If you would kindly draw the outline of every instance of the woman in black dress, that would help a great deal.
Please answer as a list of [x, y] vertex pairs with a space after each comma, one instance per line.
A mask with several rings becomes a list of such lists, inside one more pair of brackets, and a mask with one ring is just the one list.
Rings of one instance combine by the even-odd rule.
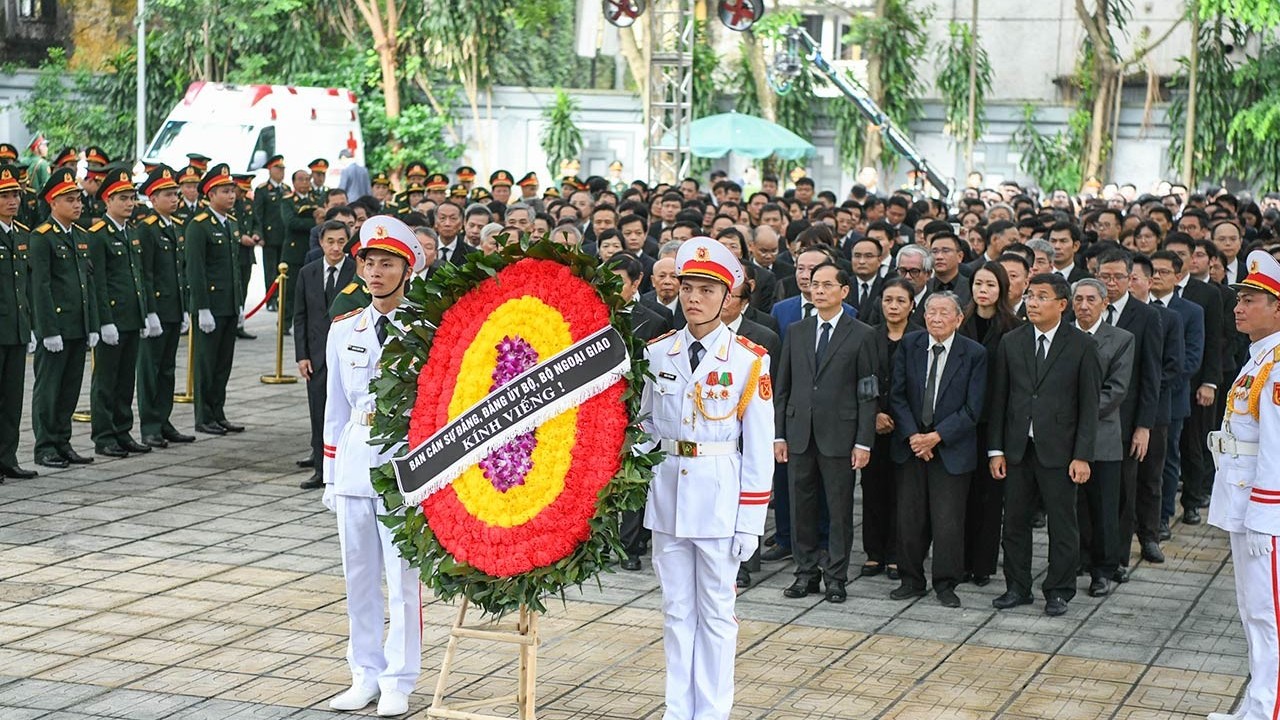
[[958, 333], [982, 344], [988, 353], [987, 395], [977, 430], [979, 463], [970, 486], [966, 511], [965, 552], [966, 577], [979, 586], [985, 586], [997, 568], [1003, 516], [1003, 494], [1000, 482], [992, 478], [986, 461], [987, 416], [993, 401], [991, 394], [995, 384], [994, 372], [997, 364], [992, 362], [1002, 337], [1021, 323], [1010, 307], [1008, 300], [1009, 278], [1004, 268], [999, 262], [986, 262], [974, 272], [971, 281], [972, 298]]

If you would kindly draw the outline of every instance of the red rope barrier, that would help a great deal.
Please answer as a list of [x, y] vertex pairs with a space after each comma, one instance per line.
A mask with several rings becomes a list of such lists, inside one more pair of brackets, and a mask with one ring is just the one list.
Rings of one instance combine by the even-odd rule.
[[245, 314], [244, 318], [247, 320], [263, 308], [272, 297], [278, 288], [279, 281], [277, 278], [267, 290], [261, 302], [251, 310]]

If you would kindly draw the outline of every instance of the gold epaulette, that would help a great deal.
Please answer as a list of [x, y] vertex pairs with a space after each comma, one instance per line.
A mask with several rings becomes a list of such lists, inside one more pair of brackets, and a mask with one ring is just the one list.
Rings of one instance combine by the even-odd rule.
[[180, 226], [184, 225], [184, 220], [176, 216], [171, 216], [170, 219], [175, 225]]
[[651, 345], [663, 340], [676, 333], [679, 330], [673, 329], [659, 336], [654, 338], [647, 343], [647, 345]]
[[364, 308], [360, 308], [348, 312], [342, 315], [335, 317], [333, 320], [334, 323], [354, 316], [362, 312]]
[[38, 234], [43, 234], [47, 232], [52, 229], [52, 225], [46, 221], [35, 228], [34, 232]]
[[340, 294], [351, 294], [360, 288], [359, 283], [351, 282], [340, 291]]
[[759, 345], [742, 335], [736, 335], [735, 338], [738, 343], [755, 354], [758, 357], [763, 357], [768, 353], [767, 349]]
[[93, 224], [89, 229], [90, 232], [96, 232], [102, 229], [106, 224], [104, 220], [99, 220]]
[[203, 221], [209, 218], [209, 213], [203, 212], [198, 214], [192, 218], [195, 221]]
[[29, 228], [20, 222], [14, 221], [13, 226], [20, 230], [25, 231], [29, 231]]
[[157, 223], [157, 216], [153, 214], [145, 217], [142, 221], [145, 224], [151, 225]]
[[228, 212], [227, 216], [230, 220], [239, 222], [238, 221], [237, 217], [233, 214]]
[[85, 231], [85, 228], [76, 223], [72, 223], [72, 226], [71, 226], [73, 230], [79, 230], [83, 232]]

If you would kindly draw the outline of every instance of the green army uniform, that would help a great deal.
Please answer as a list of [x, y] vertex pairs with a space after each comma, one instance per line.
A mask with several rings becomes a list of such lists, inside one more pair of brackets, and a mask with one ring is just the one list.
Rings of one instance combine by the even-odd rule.
[[[254, 210], [254, 204], [247, 197], [237, 199], [236, 204], [232, 212], [240, 228], [240, 235], [251, 236], [255, 234], [261, 236]], [[247, 297], [252, 273], [252, 268], [256, 261], [255, 245], [246, 245], [241, 242], [238, 248], [238, 258], [241, 286], [241, 297]]]
[[[134, 420], [132, 410], [141, 330], [146, 326], [149, 291], [145, 281], [141, 243], [132, 229], [118, 226], [111, 217], [90, 225], [87, 235], [93, 266], [99, 320], [103, 340], [95, 349], [91, 385], [91, 436], [97, 451], [114, 455], [118, 450], [144, 452], [130, 435]], [[124, 171], [125, 186], [132, 192], [128, 171]], [[112, 345], [110, 338], [112, 324], [118, 341]]]
[[[7, 229], [0, 223], [0, 476], [9, 474], [3, 471], [18, 468], [16, 455], [20, 434], [20, 426], [23, 404], [28, 344], [32, 336], [31, 317], [28, 290], [28, 228], [17, 221]], [[12, 171], [7, 169], [0, 172], [10, 172], [9, 179], [16, 185]], [[0, 178], [0, 189], [18, 189], [4, 186], [5, 181]]]
[[353, 281], [339, 291], [335, 296], [329, 308], [329, 315], [331, 319], [344, 315], [354, 310], [362, 309], [370, 305], [372, 298], [362, 278], [357, 275]]
[[[194, 204], [188, 202], [186, 196], [180, 193], [179, 204], [173, 215], [185, 224], [189, 222], [192, 217], [205, 210], [205, 202], [203, 198], [198, 197]], [[181, 186], [190, 184], [199, 185], [201, 178], [200, 172], [195, 168], [189, 165], [178, 172], [177, 183]]]
[[94, 195], [86, 191], [82, 191], [82, 212], [79, 224], [86, 228], [90, 227], [106, 217], [106, 210], [105, 203]]
[[[288, 287], [295, 287], [299, 271], [304, 263], [306, 254], [310, 245], [310, 231], [316, 225], [314, 213], [318, 206], [314, 202], [311, 195], [301, 196], [294, 194], [286, 198], [283, 208], [287, 221], [287, 233], [281, 256], [281, 262], [287, 264]], [[278, 311], [285, 314], [286, 328], [290, 327], [292, 317], [289, 313], [292, 303], [290, 297], [280, 297], [278, 303]]]
[[[274, 184], [269, 180], [256, 187], [252, 204], [254, 219], [263, 242], [263, 265], [264, 293], [275, 279], [282, 249], [287, 235], [287, 225], [283, 215], [286, 198], [291, 193], [283, 183]], [[270, 301], [270, 307], [276, 307], [276, 302]]]
[[[34, 356], [35, 378], [32, 401], [32, 421], [35, 438], [34, 456], [38, 462], [46, 458], [65, 458], [71, 449], [72, 419], [79, 398], [90, 334], [96, 335], [99, 327], [88, 242], [81, 227], [74, 223], [67, 229], [52, 218], [32, 230], [29, 243], [30, 284], [35, 332], [39, 342]], [[43, 340], [61, 337], [62, 349], [56, 352], [48, 349]], [[56, 171], [50, 183], [63, 171]]]
[[176, 379], [176, 354], [183, 337], [182, 327], [187, 307], [188, 288], [185, 267], [186, 263], [182, 221], [174, 217], [167, 221], [153, 210], [134, 227], [141, 245], [144, 274], [150, 293], [147, 311], [157, 313], [162, 329], [162, 334], [142, 339], [138, 360], [137, 389], [140, 428], [143, 441], [151, 445], [163, 445], [155, 440], [175, 441], [180, 435], [171, 422]]
[[[207, 310], [213, 316], [214, 328], [208, 332], [198, 328], [194, 334], [195, 374], [194, 404], [197, 429], [211, 425], [226, 425], [225, 412], [226, 388], [231, 375], [238, 322], [244, 299], [239, 273], [238, 248], [239, 229], [232, 217], [220, 218], [210, 209], [194, 215], [184, 228], [187, 279], [190, 289], [190, 309], [193, 324], [198, 324], [200, 310]], [[232, 183], [227, 165], [221, 164], [211, 169], [201, 183], [202, 192], [207, 193], [213, 187], [212, 183], [223, 184], [219, 177], [225, 175], [225, 183]]]

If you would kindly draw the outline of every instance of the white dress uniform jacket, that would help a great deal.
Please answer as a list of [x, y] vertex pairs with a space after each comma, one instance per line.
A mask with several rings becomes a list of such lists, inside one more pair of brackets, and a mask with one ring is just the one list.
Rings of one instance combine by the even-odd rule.
[[[377, 519], [386, 509], [371, 484], [371, 470], [387, 461], [395, 449], [384, 452], [369, 443], [371, 419], [377, 405], [369, 384], [378, 374], [382, 347], [377, 338], [376, 322], [380, 315], [372, 305], [335, 319], [330, 331], [326, 351], [328, 370], [324, 431], [324, 481], [334, 486], [339, 534], [348, 601], [349, 635], [347, 658], [355, 687], [410, 694], [415, 686], [421, 667], [421, 609], [420, 586], [416, 571], [401, 557], [392, 540], [392, 532]], [[386, 637], [383, 643], [384, 611], [381, 578], [385, 572], [390, 620]]]

